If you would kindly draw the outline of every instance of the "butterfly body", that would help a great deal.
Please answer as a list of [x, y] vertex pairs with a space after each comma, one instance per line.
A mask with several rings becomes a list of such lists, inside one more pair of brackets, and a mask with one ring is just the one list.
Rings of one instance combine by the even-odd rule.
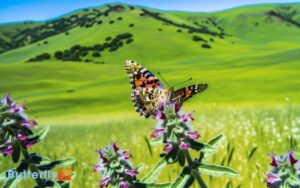
[[141, 115], [147, 118], [152, 115], [155, 110], [159, 108], [163, 104], [167, 104], [177, 102], [181, 105], [187, 100], [196, 94], [203, 91], [208, 87], [207, 84], [200, 84], [188, 86], [180, 89], [176, 90], [175, 91], [173, 87], [165, 88], [163, 84], [147, 69], [141, 65], [136, 62], [128, 59], [125, 63], [125, 68], [129, 77], [131, 86], [133, 90], [131, 94], [131, 99], [134, 104], [136, 111]]

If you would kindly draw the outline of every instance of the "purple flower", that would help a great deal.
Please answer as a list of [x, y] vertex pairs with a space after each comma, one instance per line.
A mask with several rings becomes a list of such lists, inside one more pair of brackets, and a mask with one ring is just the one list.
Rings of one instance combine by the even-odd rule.
[[130, 177], [135, 179], [137, 174], [137, 170], [133, 169], [125, 169], [125, 174], [129, 175]]
[[174, 106], [174, 109], [176, 113], [180, 111], [181, 107], [179, 103], [177, 101]]
[[24, 142], [25, 148], [29, 148], [33, 146], [32, 145], [35, 143], [33, 142], [25, 142], [25, 144]]
[[119, 147], [117, 147], [116, 143], [112, 143], [112, 145], [111, 145], [113, 149], [115, 152], [116, 153], [119, 151]]
[[128, 183], [127, 183], [123, 181], [121, 181], [120, 184], [120, 188], [128, 188], [129, 187]]
[[2, 153], [6, 156], [11, 155], [13, 153], [13, 149], [11, 144], [10, 143], [6, 143], [6, 145], [4, 147], [0, 148], [0, 153]]
[[18, 131], [17, 137], [19, 141], [23, 141], [27, 140], [27, 136], [23, 135], [19, 132]]
[[10, 105], [10, 112], [12, 113], [16, 113], [24, 110], [27, 109], [23, 103], [21, 106], [17, 106], [17, 105], [18, 104], [14, 103]]
[[288, 154], [291, 166], [294, 166], [295, 162], [296, 164], [298, 160], [295, 159], [293, 153], [295, 151], [291, 150], [290, 150]]
[[126, 160], [130, 159], [130, 155], [131, 156], [129, 151], [123, 151], [121, 155], [121, 157], [125, 160]]
[[163, 150], [167, 153], [169, 153], [171, 150], [172, 152], [173, 146], [172, 142], [167, 142], [167, 144], [165, 146]]
[[105, 177], [105, 178], [101, 180], [100, 188], [101, 186], [101, 188], [106, 187], [107, 187], [111, 180], [111, 178], [109, 177]]
[[190, 145], [191, 144], [184, 142], [182, 139], [180, 142], [180, 148], [183, 150], [188, 150], [188, 149]]
[[157, 138], [161, 136], [162, 135], [167, 132], [164, 128], [158, 128], [154, 130], [156, 131], [155, 132], [151, 134], [152, 139], [153, 138]]
[[152, 118], [158, 120], [162, 120], [166, 119], [166, 115], [164, 114], [165, 113], [159, 110], [155, 110], [153, 113], [152, 117], [154, 117]]
[[272, 163], [271, 161], [270, 165], [276, 168], [280, 167], [279, 166], [277, 162], [277, 156], [275, 154], [271, 154], [269, 155], [272, 159]]
[[269, 187], [273, 185], [275, 183], [279, 181], [281, 181], [281, 179], [276, 175], [272, 173], [270, 173], [270, 175], [269, 173], [264, 181], [267, 183], [267, 187]]
[[164, 112], [165, 108], [165, 105], [162, 103], [159, 108], [159, 111]]
[[180, 116], [179, 121], [183, 123], [185, 123], [192, 120], [193, 122], [194, 118], [192, 116], [191, 112], [190, 114], [184, 114]]
[[102, 172], [103, 168], [101, 161], [100, 163], [99, 163], [96, 165], [91, 165], [94, 166], [93, 171], [94, 172]]
[[108, 161], [108, 160], [104, 155], [102, 150], [97, 150], [98, 154], [99, 152], [100, 158], [101, 159], [103, 163], [107, 163]]
[[14, 103], [13, 102], [11, 99], [11, 94], [10, 93], [6, 95], [2, 101], [3, 103], [9, 106], [10, 106]]
[[18, 140], [22, 143], [25, 148], [29, 148], [33, 146], [32, 145], [34, 144], [34, 141], [30, 141], [26, 140], [29, 138], [27, 136], [23, 135], [19, 132], [18, 132], [17, 136]]
[[193, 131], [186, 131], [185, 134], [187, 136], [191, 139], [194, 140], [196, 140], [200, 138], [200, 136], [197, 131], [191, 132]]
[[28, 121], [24, 121], [20, 124], [23, 126], [28, 127], [36, 127], [34, 126], [38, 125], [36, 121], [34, 120], [30, 120]]

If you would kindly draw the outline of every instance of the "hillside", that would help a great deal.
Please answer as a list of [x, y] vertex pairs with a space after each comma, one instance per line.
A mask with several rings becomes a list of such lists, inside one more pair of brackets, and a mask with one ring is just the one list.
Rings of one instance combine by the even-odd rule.
[[300, 52], [300, 5], [296, 4], [284, 5], [261, 5], [240, 7], [220, 12], [206, 13], [198, 13], [162, 11], [141, 7], [119, 4], [114, 4], [96, 8], [90, 8], [74, 12], [64, 16], [45, 22], [6, 24], [0, 26], [0, 93], [12, 92], [19, 99], [28, 99], [34, 108], [31, 113], [49, 114], [53, 115], [61, 113], [62, 109], [67, 112], [84, 111], [81, 107], [86, 106], [94, 113], [122, 109], [132, 109], [129, 99], [130, 89], [123, 65], [124, 59], [134, 59], [146, 66], [154, 73], [161, 71], [168, 81], [174, 84], [192, 76], [193, 83], [204, 82], [209, 84], [209, 90], [201, 96], [195, 97], [193, 105], [200, 101], [207, 103], [245, 103], [252, 102], [260, 104], [269, 103], [284, 103], [287, 96], [296, 102], [300, 102], [299, 95]]

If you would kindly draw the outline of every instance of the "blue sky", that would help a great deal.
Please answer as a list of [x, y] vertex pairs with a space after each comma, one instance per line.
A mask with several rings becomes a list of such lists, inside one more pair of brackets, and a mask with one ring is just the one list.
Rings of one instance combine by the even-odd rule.
[[[70, 12], [77, 9], [88, 7], [98, 6], [117, 1], [105, 0], [25, 0], [0, 0], [0, 23], [6, 22], [10, 22], [28, 20], [44, 20], [56, 17], [63, 14]], [[214, 11], [221, 10], [243, 5], [263, 3], [280, 3], [295, 2], [299, 2], [299, 0], [120, 0], [117, 2], [122, 2], [130, 4], [141, 5], [159, 9], [168, 10], [196, 11]]]

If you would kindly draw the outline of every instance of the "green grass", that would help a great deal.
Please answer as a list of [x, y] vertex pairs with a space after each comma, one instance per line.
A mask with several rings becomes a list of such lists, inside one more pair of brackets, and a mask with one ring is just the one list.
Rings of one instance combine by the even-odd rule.
[[[226, 139], [220, 146], [217, 152], [208, 162], [229, 166], [241, 173], [239, 178], [218, 177], [210, 178], [204, 175], [205, 180], [210, 187], [217, 187], [232, 181], [235, 188], [240, 184], [244, 187], [264, 187], [263, 182], [264, 172], [268, 170], [270, 159], [267, 154], [274, 152], [278, 154], [284, 153], [291, 148], [290, 141], [292, 136], [297, 141], [300, 135], [299, 129], [300, 121], [300, 109], [287, 103], [283, 106], [275, 106], [272, 108], [254, 106], [244, 107], [234, 107], [220, 105], [196, 106], [185, 108], [189, 111], [196, 109], [195, 117], [196, 119], [192, 124], [194, 129], [198, 129], [202, 136], [201, 141], [206, 142], [216, 135], [221, 134], [226, 135]], [[72, 187], [97, 187], [97, 183], [98, 175], [93, 173], [90, 165], [97, 163], [98, 155], [95, 150], [116, 141], [122, 148], [130, 149], [133, 155], [133, 164], [137, 165], [141, 163], [146, 163], [145, 169], [139, 177], [142, 177], [157, 161], [162, 150], [162, 146], [153, 146], [153, 158], [148, 151], [143, 136], [149, 137], [152, 130], [155, 126], [156, 122], [152, 120], [147, 120], [140, 118], [134, 112], [127, 115], [113, 115], [106, 117], [101, 117], [80, 116], [66, 123], [62, 119], [52, 120], [56, 123], [52, 125], [48, 137], [40, 144], [34, 146], [31, 150], [50, 157], [56, 159], [72, 156], [76, 157], [77, 163], [74, 169], [78, 174], [77, 178], [74, 181]], [[163, 171], [159, 179], [160, 182], [165, 182], [174, 179], [176, 174], [180, 172], [180, 167], [177, 165], [172, 165]], [[9, 162], [11, 158], [7, 158], [2, 163], [1, 169], [6, 169], [10, 166], [14, 166]], [[251, 151], [255, 146], [257, 149], [250, 159], [248, 158]], [[234, 147], [234, 150], [231, 161], [228, 156]], [[297, 144], [292, 146], [297, 148]], [[38, 125], [42, 127], [45, 125]]]
[[[209, 88], [205, 92], [194, 97], [184, 105], [184, 109], [189, 112], [195, 110], [195, 120], [192, 127], [200, 130], [204, 142], [221, 133], [228, 137], [210, 162], [227, 165], [240, 172], [241, 176], [237, 178], [218, 177], [214, 178], [204, 177], [210, 187], [219, 187], [232, 181], [235, 188], [240, 184], [247, 188], [263, 187], [264, 172], [268, 170], [269, 158], [267, 154], [273, 152], [280, 154], [286, 152], [291, 148], [290, 144], [291, 134], [296, 139], [300, 137], [298, 128], [300, 124], [300, 97], [299, 83], [300, 66], [299, 39], [300, 29], [275, 18], [269, 23], [265, 22], [267, 11], [274, 9], [278, 5], [263, 5], [237, 8], [220, 12], [208, 13], [162, 12], [162, 16], [177, 22], [195, 26], [194, 21], [204, 24], [208, 17], [216, 16], [218, 25], [222, 27], [228, 35], [223, 39], [203, 34], [190, 34], [184, 29], [179, 34], [176, 26], [166, 25], [152, 18], [139, 16], [140, 11], [139, 7], [133, 11], [115, 12], [101, 19], [104, 23], [87, 29], [77, 27], [71, 30], [68, 36], [63, 33], [46, 39], [49, 44], [43, 44], [44, 40], [0, 54], [0, 93], [5, 94], [11, 91], [20, 104], [25, 98], [29, 115], [38, 121], [40, 127], [50, 126], [51, 130], [46, 140], [31, 149], [54, 159], [71, 156], [78, 160], [74, 170], [79, 173], [72, 187], [97, 187], [99, 176], [92, 173], [90, 164], [96, 164], [98, 155], [95, 150], [108, 145], [112, 141], [117, 141], [123, 149], [132, 149], [134, 164], [145, 163], [144, 174], [154, 165], [162, 148], [155, 145], [153, 158], [145, 151], [147, 147], [143, 135], [149, 136], [155, 125], [154, 121], [141, 118], [136, 114], [130, 100], [131, 89], [124, 68], [124, 59], [135, 59], [154, 73], [160, 71], [171, 86], [193, 76], [193, 81], [181, 85], [196, 83], [209, 83]], [[25, 63], [28, 59], [45, 52], [53, 53], [58, 50], [67, 49], [76, 44], [88, 46], [104, 42], [106, 37], [126, 32], [132, 33], [134, 42], [121, 48], [115, 52], [104, 51], [99, 61], [105, 61], [103, 65], [89, 63], [63, 62], [53, 59], [35, 63]], [[169, 177], [173, 180], [180, 169], [177, 165], [166, 168], [159, 181], [169, 181]], [[207, 42], [213, 47], [209, 49], [200, 48], [202, 43], [192, 41], [193, 35], [198, 35], [207, 40], [213, 38], [215, 42]], [[17, 24], [8, 26], [2, 24], [0, 31], [7, 31], [25, 27]], [[12, 165], [8, 158], [1, 162], [0, 172]], [[120, 16], [124, 17], [122, 21], [117, 21], [113, 24], [107, 24], [111, 20], [115, 20]], [[258, 148], [249, 160], [249, 154], [254, 147]], [[205, 24], [210, 30], [218, 30], [210, 24]], [[234, 150], [230, 163], [227, 155]], [[294, 9], [299, 10], [299, 5], [292, 5]], [[136, 24], [133, 28], [127, 27], [132, 23]], [[85, 14], [82, 10], [75, 14]], [[160, 27], [164, 31], [157, 31]], [[255, 26], [256, 21], [259, 25]]]

